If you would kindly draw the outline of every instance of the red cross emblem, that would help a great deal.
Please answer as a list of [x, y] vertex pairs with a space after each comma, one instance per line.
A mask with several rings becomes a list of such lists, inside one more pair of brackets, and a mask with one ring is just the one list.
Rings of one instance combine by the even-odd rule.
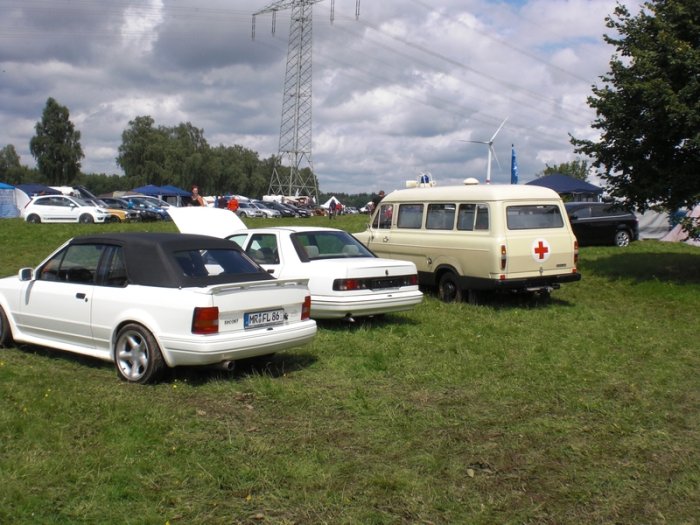
[[549, 257], [551, 253], [550, 247], [548, 242], [544, 239], [536, 239], [533, 243], [532, 248], [533, 252], [532, 253], [534, 259], [538, 262], [542, 262], [546, 261]]

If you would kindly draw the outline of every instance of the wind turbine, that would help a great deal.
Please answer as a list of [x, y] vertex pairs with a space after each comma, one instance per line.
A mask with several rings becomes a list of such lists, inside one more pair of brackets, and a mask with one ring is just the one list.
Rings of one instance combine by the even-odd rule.
[[487, 173], [486, 179], [485, 183], [490, 184], [491, 180], [491, 165], [492, 157], [496, 157], [496, 161], [500, 169], [500, 164], [493, 148], [493, 144], [496, 137], [503, 127], [508, 119], [508, 117], [506, 117], [493, 135], [489, 141], [484, 141], [462, 140], [462, 142], [476, 143], [480, 144], [484, 144], [488, 146]]

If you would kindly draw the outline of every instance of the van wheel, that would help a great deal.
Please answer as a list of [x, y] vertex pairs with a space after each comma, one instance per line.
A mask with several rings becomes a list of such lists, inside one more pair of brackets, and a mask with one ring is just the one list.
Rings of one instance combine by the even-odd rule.
[[625, 247], [629, 245], [631, 240], [631, 234], [626, 230], [621, 230], [616, 232], [614, 241], [616, 246], [621, 247]]
[[439, 299], [446, 303], [461, 302], [462, 300], [462, 291], [459, 286], [457, 278], [454, 273], [448, 272], [443, 274], [439, 282], [438, 293]]

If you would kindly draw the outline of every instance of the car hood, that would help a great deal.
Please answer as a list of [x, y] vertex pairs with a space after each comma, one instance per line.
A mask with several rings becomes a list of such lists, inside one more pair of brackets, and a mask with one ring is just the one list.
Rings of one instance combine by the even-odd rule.
[[220, 238], [225, 238], [237, 231], [248, 229], [241, 219], [234, 213], [227, 209], [206, 207], [175, 207], [171, 206], [167, 211], [173, 220], [178, 229], [182, 233], [193, 233], [207, 235]]

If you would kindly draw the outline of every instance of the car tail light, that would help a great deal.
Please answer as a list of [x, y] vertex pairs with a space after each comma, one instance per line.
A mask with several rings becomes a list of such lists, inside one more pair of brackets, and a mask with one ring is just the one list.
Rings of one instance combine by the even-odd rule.
[[417, 274], [381, 277], [377, 277], [358, 279], [337, 279], [333, 281], [333, 291], [339, 291], [376, 290], [391, 288], [398, 288], [408, 286], [414, 286], [418, 284], [418, 278]]
[[194, 310], [192, 325], [192, 333], [197, 334], [209, 334], [218, 333], [219, 325], [219, 311], [218, 307], [196, 307]]
[[500, 250], [501, 254], [500, 265], [501, 270], [503, 271], [506, 269], [507, 257], [507, 252], [506, 245], [501, 245]]
[[311, 298], [308, 294], [305, 298], [303, 305], [302, 303], [301, 319], [302, 321], [310, 319], [311, 305]]
[[577, 240], [575, 240], [574, 243], [574, 265], [576, 266], [578, 265], [579, 253], [579, 245]]

